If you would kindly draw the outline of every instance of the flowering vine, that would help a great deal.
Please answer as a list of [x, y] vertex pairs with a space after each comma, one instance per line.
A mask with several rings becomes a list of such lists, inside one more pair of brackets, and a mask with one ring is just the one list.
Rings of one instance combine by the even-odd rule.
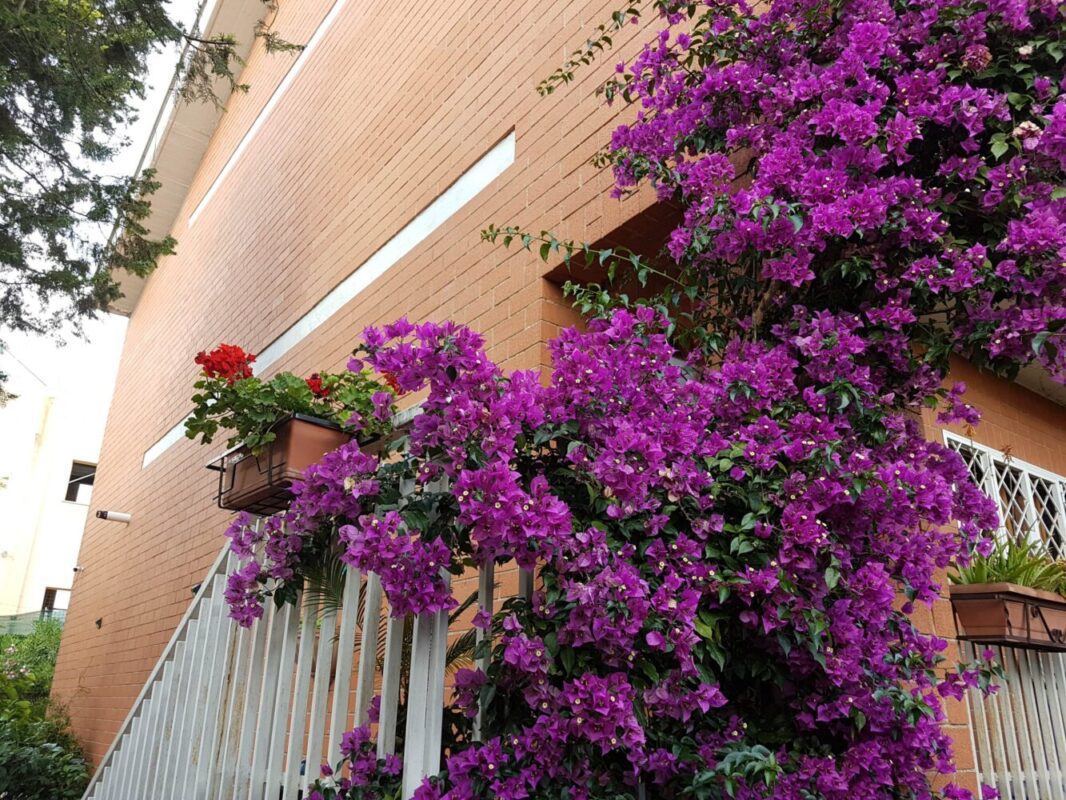
[[[510, 599], [492, 622], [479, 612], [486, 666], [457, 673], [454, 703], [466, 715], [481, 714], [481, 740], [451, 749], [442, 772], [423, 783], [417, 800], [662, 797], [807, 799], [964, 798], [970, 793], [954, 785], [935, 790], [931, 775], [954, 770], [942, 699], [989, 683], [991, 664], [946, 665], [945, 642], [915, 628], [910, 613], [938, 599], [943, 568], [984, 550], [997, 514], [955, 453], [923, 438], [916, 413], [924, 404], [975, 422], [959, 387], [944, 388], [952, 353], [1007, 375], [1033, 360], [1061, 381], [1066, 369], [1060, 341], [1066, 318], [1066, 223], [1062, 11], [1048, 2], [942, 0], [774, 0], [758, 15], [744, 3], [663, 4], [667, 27], [607, 88], [641, 108], [636, 121], [618, 129], [602, 159], [613, 166], [619, 194], [649, 180], [682, 217], [658, 261], [492, 227], [485, 238], [540, 246], [543, 258], [594, 257], [616, 278], [629, 265], [640, 280], [654, 269], [671, 287], [644, 305], [577, 291], [592, 315], [586, 330], [566, 329], [550, 346], [552, 371], [505, 373], [489, 360], [479, 335], [455, 323], [397, 323], [367, 330], [350, 370], [374, 369], [397, 392], [427, 395], [404, 440], [376, 457], [347, 445], [308, 472], [289, 511], [258, 529], [240, 517], [229, 532], [236, 552], [253, 560], [231, 577], [228, 596], [241, 623], [254, 621], [265, 591], [291, 600], [307, 565], [327, 554], [380, 575], [393, 613], [424, 613], [452, 607], [446, 573], [511, 560], [538, 575], [533, 597]], [[358, 733], [344, 782], [325, 787], [323, 797], [386, 797], [397, 764], [377, 765]]]

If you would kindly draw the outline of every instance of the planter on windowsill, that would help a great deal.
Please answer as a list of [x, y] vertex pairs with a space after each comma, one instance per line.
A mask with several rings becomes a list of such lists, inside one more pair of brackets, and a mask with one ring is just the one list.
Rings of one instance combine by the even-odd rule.
[[229, 510], [244, 511], [260, 515], [269, 515], [285, 510], [291, 499], [290, 487], [294, 479], [299, 479], [308, 466], [317, 462], [326, 454], [349, 442], [354, 437], [333, 423], [319, 418], [296, 414], [275, 424], [276, 440], [263, 447], [258, 456], [243, 446], [235, 448], [208, 464], [208, 468], [219, 473], [217, 500], [219, 507]]
[[990, 645], [1001, 645], [1047, 651], [1066, 651], [1066, 598], [1054, 593], [1006, 583], [950, 585], [949, 594], [954, 612], [959, 639]]

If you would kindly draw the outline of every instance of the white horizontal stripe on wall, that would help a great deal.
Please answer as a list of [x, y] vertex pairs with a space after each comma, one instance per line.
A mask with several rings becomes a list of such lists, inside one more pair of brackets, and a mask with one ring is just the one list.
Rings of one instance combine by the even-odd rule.
[[[516, 134], [512, 130], [448, 188], [359, 266], [303, 316], [259, 353], [255, 365], [255, 374], [260, 374], [319, 327], [433, 233], [458, 211], [471, 201], [515, 161]], [[144, 453], [142, 466], [146, 467], [184, 436], [184, 418]]]
[[281, 100], [332, 25], [339, 16], [348, 0], [336, 0], [329, 12], [316, 29], [290, 68], [237, 145], [189, 217], [188, 226], [192, 226], [240, 158], [251, 141]]

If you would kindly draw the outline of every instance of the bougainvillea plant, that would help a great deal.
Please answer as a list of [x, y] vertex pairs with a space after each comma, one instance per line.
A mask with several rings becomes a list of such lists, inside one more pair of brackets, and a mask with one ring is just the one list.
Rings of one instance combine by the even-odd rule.
[[[989, 684], [992, 664], [946, 664], [943, 641], [918, 630], [909, 618], [916, 604], [936, 601], [945, 568], [988, 550], [997, 515], [954, 452], [923, 438], [917, 411], [938, 404], [945, 417], [977, 422], [959, 387], [944, 387], [953, 353], [1008, 376], [1032, 360], [1062, 380], [1066, 315], [1066, 104], [1062, 74], [1064, 13], [1054, 3], [842, 0], [772, 0], [758, 13], [742, 3], [658, 4], [667, 27], [607, 89], [639, 107], [636, 121], [617, 129], [601, 160], [614, 168], [619, 194], [648, 181], [683, 213], [666, 252], [656, 258], [602, 251], [511, 228], [487, 230], [487, 239], [538, 247], [545, 260], [583, 256], [643, 279], [654, 270], [671, 288], [646, 305], [596, 292], [577, 292], [593, 319], [553, 341], [549, 381], [534, 371], [505, 374], [488, 359], [479, 336], [457, 324], [400, 322], [365, 332], [361, 354], [348, 366], [391, 375], [399, 391], [428, 393], [399, 451], [369, 456], [352, 443], [309, 471], [288, 513], [257, 530], [246, 519], [230, 528], [234, 549], [248, 561], [230, 580], [228, 598], [243, 625], [257, 618], [265, 591], [296, 594], [294, 564], [324, 535], [345, 563], [379, 573], [393, 613], [429, 613], [453, 606], [444, 571], [513, 561], [537, 575], [534, 595], [506, 602], [484, 644], [488, 667], [457, 674], [454, 703], [481, 718], [482, 740], [447, 752], [444, 769], [418, 789], [417, 800], [700, 798], [859, 800], [970, 797], [970, 792], [935, 777], [953, 771], [943, 700]], [[394, 794], [396, 763], [377, 762], [362, 733], [347, 764], [318, 788], [323, 797], [378, 798]]]
[[252, 366], [257, 358], [236, 345], [222, 344], [213, 351], [198, 353], [194, 360], [201, 368], [201, 375], [194, 385], [193, 411], [185, 423], [186, 437], [209, 444], [219, 430], [230, 431], [226, 447], [244, 445], [256, 452], [276, 438], [275, 427], [281, 421], [294, 414], [301, 414], [326, 420], [344, 428], [370, 435], [383, 428], [381, 408], [391, 408], [395, 392], [386, 384], [379, 383], [366, 372], [315, 373], [305, 379], [284, 371], [266, 381], [254, 376]]

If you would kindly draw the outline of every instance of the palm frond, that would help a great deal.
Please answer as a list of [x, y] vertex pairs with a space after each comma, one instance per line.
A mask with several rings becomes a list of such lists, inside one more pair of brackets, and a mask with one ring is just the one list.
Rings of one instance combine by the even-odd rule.
[[473, 665], [474, 650], [477, 642], [477, 629], [468, 629], [447, 647], [446, 654], [446, 674], [451, 675], [460, 668], [469, 667]]

